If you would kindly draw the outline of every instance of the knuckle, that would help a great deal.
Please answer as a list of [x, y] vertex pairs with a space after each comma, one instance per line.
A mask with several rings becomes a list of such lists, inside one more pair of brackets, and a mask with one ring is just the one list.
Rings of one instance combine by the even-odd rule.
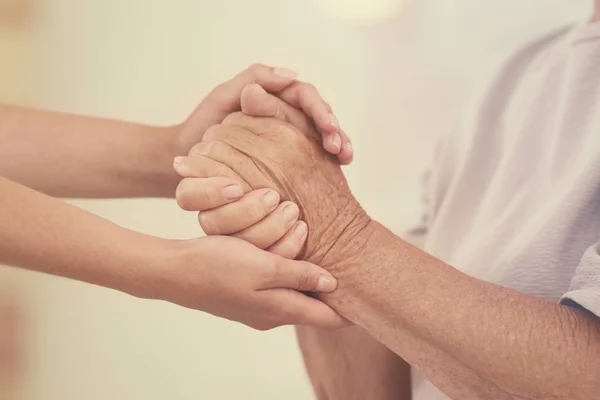
[[184, 210], [189, 211], [191, 206], [190, 201], [190, 196], [188, 195], [189, 191], [188, 189], [190, 180], [186, 178], [180, 182], [176, 189], [175, 197], [178, 205]]
[[204, 211], [212, 208], [217, 205], [218, 201], [220, 197], [220, 189], [211, 184], [209, 184], [210, 180], [205, 180], [206, 184], [201, 190], [196, 191], [197, 202], [202, 206], [198, 207], [197, 205], [195, 211]]
[[218, 226], [213, 219], [210, 214], [199, 212], [198, 215], [198, 221], [202, 229], [206, 235], [219, 235], [220, 231]]
[[314, 95], [312, 94], [318, 93], [316, 86], [311, 83], [305, 82], [303, 82], [299, 89], [301, 94], [304, 96]]
[[204, 145], [203, 141], [195, 144], [189, 149], [188, 156], [192, 156], [199, 155], [201, 154], [201, 150]]
[[210, 127], [206, 130], [203, 136], [203, 141], [206, 142], [217, 140], [225, 134], [225, 129], [222, 124], [218, 124]]
[[277, 128], [277, 130], [278, 134], [283, 136], [284, 137], [290, 139], [294, 139], [297, 135], [298, 137], [298, 132], [296, 129], [289, 125], [284, 123], [280, 123]]
[[272, 251], [276, 249], [276, 253], [281, 256], [287, 258], [294, 258], [298, 252], [300, 247], [297, 242], [295, 238], [288, 237], [284, 237], [277, 245]]
[[263, 76], [268, 69], [269, 68], [265, 65], [260, 63], [255, 63], [251, 65], [250, 65], [247, 70], [253, 79], [258, 79]]
[[226, 117], [225, 118], [222, 123], [224, 125], [235, 125], [239, 123], [244, 119], [245, 115], [244, 113], [238, 111], [230, 114]]
[[227, 170], [228, 168], [223, 164], [219, 162], [215, 162], [212, 167], [212, 171], [211, 175], [216, 177], [219, 176], [227, 176]]
[[253, 202], [249, 204], [248, 205], [248, 209], [247, 211], [250, 217], [256, 220], [257, 219], [262, 217], [266, 214], [267, 210], [267, 206], [261, 201], [259, 202]]
[[199, 143], [193, 147], [193, 151], [195, 156], [206, 156], [211, 154], [215, 141], [210, 141], [208, 142], [203, 142]]
[[278, 134], [291, 146], [294, 148], [298, 148], [302, 149], [306, 147], [309, 143], [307, 137], [302, 132], [295, 128], [287, 124], [281, 124], [278, 130]]
[[299, 290], [312, 290], [316, 289], [319, 277], [315, 274], [311, 273], [310, 269], [309, 269], [308, 265], [304, 265], [302, 273], [299, 274], [298, 279], [297, 285]]

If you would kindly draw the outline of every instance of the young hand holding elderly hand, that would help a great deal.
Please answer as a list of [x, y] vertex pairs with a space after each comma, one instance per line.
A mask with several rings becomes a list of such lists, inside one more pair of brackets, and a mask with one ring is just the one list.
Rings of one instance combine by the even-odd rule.
[[[339, 238], [351, 235], [366, 225], [369, 219], [351, 193], [337, 161], [313, 144], [319, 137], [303, 112], [285, 104], [279, 106], [277, 118], [258, 118], [253, 116], [268, 115], [267, 109], [276, 99], [257, 85], [247, 85], [242, 94], [242, 112], [231, 114], [220, 124], [209, 129], [201, 142], [193, 147], [187, 157], [178, 157], [175, 161], [175, 168], [184, 178], [177, 191], [177, 200], [184, 209], [199, 211], [200, 225], [208, 235], [227, 234], [242, 238], [259, 247], [289, 257], [297, 256], [326, 267], [332, 260], [331, 256], [342, 251]], [[211, 202], [197, 193], [215, 193], [223, 180], [240, 187], [246, 193], [242, 199], [233, 202], [223, 197]], [[282, 204], [265, 207], [264, 192], [281, 194]], [[308, 240], [304, 243], [307, 222], [310, 228]]]
[[[170, 240], [148, 236], [122, 228], [103, 219], [50, 197], [117, 197], [172, 196], [180, 179], [172, 170], [173, 157], [183, 154], [204, 137], [207, 129], [241, 107], [242, 90], [253, 81], [275, 94], [267, 108], [261, 107], [252, 111], [264, 117], [281, 117], [288, 103], [303, 110], [312, 120], [303, 122], [317, 131], [325, 149], [336, 156], [341, 164], [352, 160], [350, 141], [338, 125], [329, 107], [312, 86], [295, 80], [295, 74], [288, 70], [255, 65], [214, 90], [184, 123], [173, 127], [161, 128], [114, 121], [0, 106], [0, 138], [5, 145], [0, 150], [0, 209], [0, 220], [6, 229], [0, 230], [0, 262], [101, 285], [141, 297], [165, 300], [241, 322], [258, 329], [267, 329], [286, 324], [300, 324], [329, 328], [343, 326], [346, 322], [326, 305], [301, 292], [329, 292], [335, 289], [336, 281], [328, 272], [313, 264], [293, 260], [306, 238], [306, 225], [298, 220], [299, 208], [290, 202], [279, 205], [280, 195], [275, 191], [259, 190], [244, 196], [248, 187], [226, 177], [210, 179], [212, 189], [197, 191], [198, 180], [187, 179], [179, 186], [179, 196], [188, 196], [190, 200], [179, 200], [185, 208], [210, 207], [217, 202], [241, 200], [240, 204], [253, 208], [235, 217], [235, 212], [214, 233], [238, 233], [232, 237], [211, 237], [189, 240]], [[270, 214], [266, 220], [240, 233], [235, 227], [238, 219], [249, 226]], [[273, 252], [266, 252], [240, 239], [252, 240], [262, 248], [269, 248]], [[279, 230], [270, 230], [270, 224], [279, 224]]]

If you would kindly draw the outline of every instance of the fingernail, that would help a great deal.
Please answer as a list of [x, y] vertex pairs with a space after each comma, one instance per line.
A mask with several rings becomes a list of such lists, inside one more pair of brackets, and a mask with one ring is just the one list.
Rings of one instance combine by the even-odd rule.
[[236, 200], [242, 197], [244, 193], [242, 188], [240, 186], [236, 185], [230, 185], [226, 187], [225, 187], [222, 192], [224, 196], [227, 200]]
[[272, 190], [266, 193], [263, 197], [263, 202], [267, 207], [268, 209], [272, 209], [276, 207], [279, 203], [279, 194]]
[[331, 126], [332, 126], [337, 130], [335, 131], [339, 130], [339, 122], [338, 120], [333, 113], [330, 113], [330, 122]]
[[340, 153], [339, 152], [341, 148], [341, 137], [339, 133], [337, 133], [333, 136], [332, 143], [332, 144], [338, 153]]
[[301, 221], [300, 222], [299, 221], [294, 229], [294, 234], [302, 238], [306, 236], [307, 232], [307, 226], [305, 222]]
[[328, 276], [325, 275], [321, 275], [318, 280], [316, 288], [317, 292], [333, 292], [337, 287], [337, 281], [335, 278]]
[[351, 142], [349, 141], [347, 144], [347, 150], [351, 153], [353, 153], [353, 147]]
[[290, 69], [286, 68], [274, 68], [273, 70], [276, 75], [282, 78], [292, 80], [297, 78], [298, 77], [298, 73]]
[[286, 206], [284, 210], [284, 215], [285, 219], [289, 222], [293, 221], [297, 218], [299, 214], [299, 210], [297, 206], [295, 205], [289, 204], [291, 205]]
[[184, 166], [185, 158], [187, 157], [182, 156], [178, 156], [174, 158], [173, 162], [173, 166], [174, 168], [177, 172], [181, 171]]

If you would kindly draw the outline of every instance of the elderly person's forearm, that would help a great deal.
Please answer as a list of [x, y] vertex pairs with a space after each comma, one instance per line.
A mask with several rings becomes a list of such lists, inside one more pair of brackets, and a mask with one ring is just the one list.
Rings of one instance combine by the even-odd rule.
[[[341, 283], [338, 290], [324, 300], [355, 323], [364, 327], [373, 335], [425, 374], [447, 394], [463, 392], [464, 398], [485, 398], [480, 381], [475, 388], [454, 376], [451, 369], [444, 373], [449, 360], [455, 360], [489, 383], [488, 392], [508, 398], [547, 399], [590, 399], [600, 393], [600, 324], [597, 318], [575, 309], [553, 303], [472, 278], [408, 244], [377, 223], [371, 222], [342, 246], [347, 252], [339, 263], [330, 267]], [[439, 352], [423, 351], [429, 347], [437, 348]]]

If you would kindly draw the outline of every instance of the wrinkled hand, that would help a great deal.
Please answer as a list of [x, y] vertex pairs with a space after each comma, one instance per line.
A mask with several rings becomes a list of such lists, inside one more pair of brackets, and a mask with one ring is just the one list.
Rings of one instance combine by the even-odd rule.
[[296, 81], [296, 72], [283, 68], [274, 68], [259, 64], [255, 64], [242, 72], [231, 80], [216, 87], [201, 103], [185, 122], [174, 129], [178, 132], [178, 154], [187, 154], [190, 148], [201, 140], [205, 132], [210, 126], [220, 123], [228, 115], [241, 109], [241, 98], [244, 88], [251, 83], [256, 83], [269, 92], [276, 94], [276, 98], [267, 109], [261, 107], [260, 113], [255, 115], [277, 117], [277, 109], [285, 103], [304, 111], [311, 119], [317, 131], [322, 138], [323, 147], [329, 152], [336, 155], [342, 164], [347, 164], [352, 161], [353, 155], [351, 143], [348, 137], [340, 127], [330, 107], [322, 98], [314, 86], [307, 83]]
[[[244, 190], [267, 188], [276, 190], [284, 201], [290, 201], [299, 205], [299, 218], [307, 223], [309, 231], [306, 246], [299, 256], [324, 267], [344, 257], [344, 244], [368, 224], [369, 218], [352, 195], [338, 163], [318, 145], [318, 134], [312, 130], [306, 135], [290, 124], [274, 118], [254, 118], [241, 113], [236, 113], [227, 117], [223, 123], [209, 128], [201, 143], [192, 148], [188, 158], [178, 160], [176, 167], [179, 173], [185, 176], [196, 176], [206, 178], [218, 176], [242, 183]], [[292, 112], [285, 119], [290, 120], [300, 116]]]

